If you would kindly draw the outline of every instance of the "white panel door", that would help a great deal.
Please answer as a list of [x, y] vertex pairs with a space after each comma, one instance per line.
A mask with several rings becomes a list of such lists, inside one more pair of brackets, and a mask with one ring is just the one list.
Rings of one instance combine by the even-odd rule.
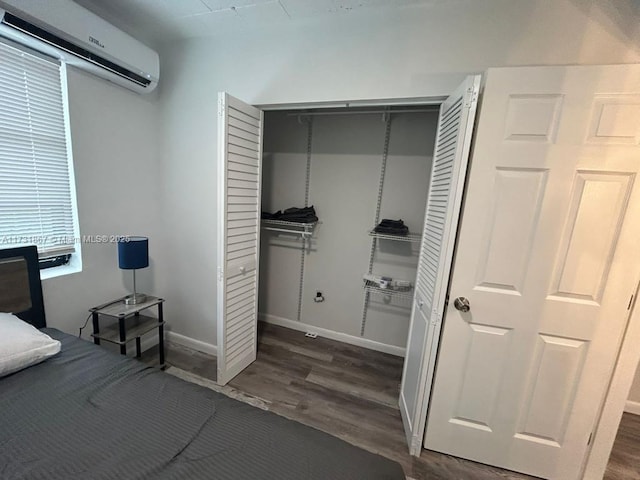
[[[640, 193], [636, 177], [640, 169], [640, 65], [574, 67], [532, 67], [489, 70], [483, 97], [450, 291], [452, 300], [447, 307], [425, 439], [426, 448], [546, 478], [568, 480], [580, 478], [586, 453], [610, 379], [629, 315], [630, 301], [640, 276]], [[453, 297], [468, 297], [471, 310], [466, 313], [456, 310]]]
[[218, 270], [217, 307], [217, 384], [224, 385], [256, 359], [257, 333], [258, 268], [261, 188], [263, 112], [225, 93], [219, 93], [218, 140], [219, 144], [218, 187]]
[[399, 402], [401, 414], [411, 455], [419, 455], [422, 447], [424, 429], [441, 325], [446, 299], [446, 292], [453, 255], [453, 248], [456, 235], [462, 195], [466, 173], [480, 81], [480, 76], [470, 76], [441, 106], [425, 216], [424, 228], [417, 272], [415, 293], [407, 344]]

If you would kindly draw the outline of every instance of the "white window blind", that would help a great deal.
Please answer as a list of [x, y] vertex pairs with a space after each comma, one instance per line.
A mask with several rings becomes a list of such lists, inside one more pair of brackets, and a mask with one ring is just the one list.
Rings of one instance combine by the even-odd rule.
[[41, 257], [72, 253], [77, 235], [75, 216], [75, 195], [71, 165], [71, 149], [68, 128], [66, 98], [63, 90], [66, 86], [64, 66], [53, 60], [45, 59], [0, 42], [0, 248], [30, 244], [36, 244]]

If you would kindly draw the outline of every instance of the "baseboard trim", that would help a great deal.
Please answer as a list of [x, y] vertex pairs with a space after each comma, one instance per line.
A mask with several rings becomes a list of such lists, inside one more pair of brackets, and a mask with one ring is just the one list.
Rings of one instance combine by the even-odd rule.
[[166, 339], [171, 342], [203, 353], [216, 356], [217, 354], [217, 346], [213, 344], [208, 343], [185, 336], [169, 330], [166, 334]]
[[372, 340], [326, 329], [281, 317], [269, 314], [259, 313], [258, 316], [259, 320], [264, 322], [303, 332], [313, 331], [322, 337], [365, 348], [401, 357], [405, 357], [405, 348], [386, 344]]
[[627, 400], [625, 406], [624, 411], [631, 414], [640, 415], [640, 402], [633, 401], [629, 400]]

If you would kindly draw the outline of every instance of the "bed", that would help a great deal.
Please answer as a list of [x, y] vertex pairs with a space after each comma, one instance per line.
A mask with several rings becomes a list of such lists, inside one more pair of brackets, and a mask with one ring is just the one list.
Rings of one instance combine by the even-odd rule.
[[294, 480], [401, 480], [405, 478], [399, 464], [351, 445], [327, 434], [171, 376], [159, 370], [46, 326], [35, 246], [0, 251], [0, 311], [10, 311], [62, 343], [61, 352], [45, 361], [0, 379], [0, 479], [191, 479], [248, 480], [253, 479]]

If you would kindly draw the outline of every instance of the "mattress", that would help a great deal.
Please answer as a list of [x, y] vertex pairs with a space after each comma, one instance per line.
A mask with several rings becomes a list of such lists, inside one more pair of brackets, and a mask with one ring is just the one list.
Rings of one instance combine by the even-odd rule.
[[53, 329], [43, 329], [46, 333], [62, 342], [62, 352], [42, 363], [0, 379], [0, 479], [33, 479], [60, 480], [85, 479], [119, 479], [314, 480], [405, 480], [399, 463], [363, 450], [322, 432], [229, 398], [223, 395], [176, 378], [161, 371]]

